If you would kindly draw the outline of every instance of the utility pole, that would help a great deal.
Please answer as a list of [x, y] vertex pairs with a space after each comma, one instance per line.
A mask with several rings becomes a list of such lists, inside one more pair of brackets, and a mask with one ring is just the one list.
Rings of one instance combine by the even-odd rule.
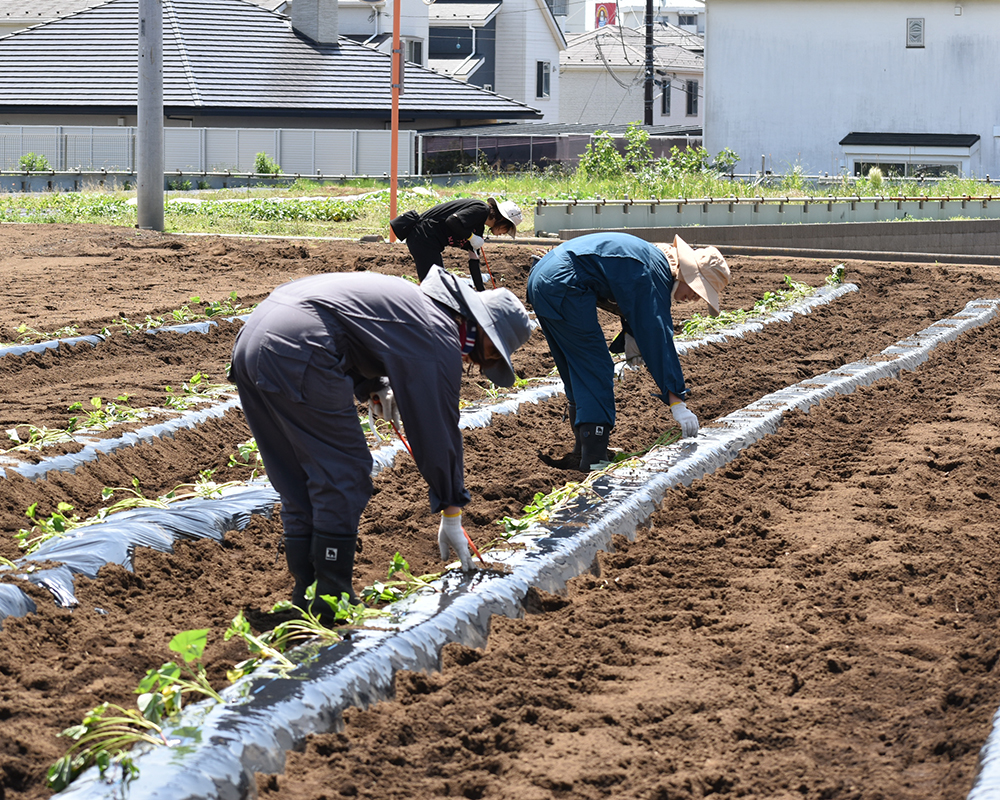
[[136, 159], [137, 181], [137, 220], [139, 228], [164, 231], [164, 186], [163, 77], [162, 0], [139, 0], [139, 49], [137, 108], [137, 150]]
[[653, 110], [654, 66], [653, 56], [654, 52], [653, 39], [653, 0], [646, 0], [645, 25], [645, 71], [644, 124], [650, 127], [653, 123]]

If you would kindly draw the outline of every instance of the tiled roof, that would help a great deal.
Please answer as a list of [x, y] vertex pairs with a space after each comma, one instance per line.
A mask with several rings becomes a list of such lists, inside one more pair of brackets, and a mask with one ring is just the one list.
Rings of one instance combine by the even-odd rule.
[[[600, 65], [606, 62], [612, 66], [641, 67], [645, 64], [645, 29], [608, 26], [585, 33], [567, 36], [568, 48], [560, 54], [560, 65]], [[674, 26], [656, 26], [654, 30], [654, 60], [658, 69], [696, 71], [704, 69], [704, 58], [700, 53], [704, 45], [702, 38]]]
[[75, 13], [89, 7], [98, 5], [106, 0], [0, 0], [0, 21], [7, 19], [16, 20], [33, 21], [38, 23]]
[[[163, 103], [173, 114], [182, 109], [216, 109], [230, 113], [315, 114], [343, 117], [365, 117], [388, 114], [391, 107], [390, 56], [342, 37], [337, 45], [316, 44], [293, 33], [289, 19], [246, 0], [163, 0]], [[0, 108], [5, 110], [134, 108], [137, 102], [138, 28], [139, 0], [112, 0], [102, 5], [0, 38]], [[523, 119], [540, 116], [528, 106], [408, 63], [399, 110], [403, 118]]]

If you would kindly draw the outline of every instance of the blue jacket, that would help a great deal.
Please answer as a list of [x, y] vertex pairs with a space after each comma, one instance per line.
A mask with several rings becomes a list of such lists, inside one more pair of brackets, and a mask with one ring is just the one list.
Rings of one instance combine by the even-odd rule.
[[562, 319], [564, 299], [588, 294], [617, 303], [656, 384], [664, 394], [671, 392], [682, 398], [686, 396], [684, 377], [674, 344], [671, 311], [671, 294], [675, 280], [665, 253], [643, 239], [624, 233], [595, 233], [574, 238], [553, 249], [536, 263], [529, 278], [527, 297], [538, 317]]

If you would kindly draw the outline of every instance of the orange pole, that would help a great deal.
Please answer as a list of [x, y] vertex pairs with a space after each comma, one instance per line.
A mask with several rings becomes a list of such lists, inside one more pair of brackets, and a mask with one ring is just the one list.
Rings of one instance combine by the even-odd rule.
[[[404, 68], [400, 42], [401, 12], [401, 0], [394, 0], [393, 11], [393, 29], [391, 74], [392, 88], [390, 175], [390, 204], [389, 211], [390, 219], [394, 219], [397, 215], [398, 157], [399, 105], [400, 93]], [[395, 242], [395, 236], [390, 228], [389, 239]]]

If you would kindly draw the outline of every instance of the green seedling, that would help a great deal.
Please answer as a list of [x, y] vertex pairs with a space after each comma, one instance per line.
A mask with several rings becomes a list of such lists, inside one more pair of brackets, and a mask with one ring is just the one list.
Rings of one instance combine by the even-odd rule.
[[431, 586], [432, 582], [440, 577], [442, 573], [434, 573], [417, 576], [413, 575], [410, 566], [397, 550], [387, 571], [385, 581], [377, 582], [370, 586], [366, 586], [362, 592], [362, 600], [370, 605], [380, 603], [391, 603], [402, 599], [421, 590]]
[[113, 766], [121, 766], [126, 787], [140, 773], [127, 751], [139, 742], [155, 745], [170, 745], [163, 732], [162, 723], [181, 711], [183, 695], [194, 693], [222, 703], [222, 698], [211, 686], [201, 662], [192, 667], [192, 662], [200, 662], [207, 640], [207, 630], [192, 630], [177, 634], [169, 644], [170, 649], [182, 656], [184, 664], [169, 662], [155, 670], [149, 670], [136, 690], [138, 711], [109, 703], [102, 703], [87, 714], [81, 723], [65, 729], [60, 735], [73, 741], [66, 754], [51, 766], [47, 774], [48, 787], [54, 791], [62, 791], [86, 768], [97, 765], [102, 776]]
[[[29, 425], [27, 426], [17, 426], [6, 431], [9, 438], [18, 444], [2, 452], [28, 451], [40, 450], [45, 446], [74, 441], [70, 429], [54, 429]], [[26, 437], [22, 438], [19, 432], [19, 427], [27, 427]]]
[[213, 688], [208, 680], [206, 670], [200, 662], [207, 643], [207, 629], [185, 631], [176, 635], [169, 644], [169, 648], [182, 656], [183, 664], [169, 661], [157, 669], [149, 669], [135, 691], [140, 695], [138, 705], [145, 718], [157, 724], [181, 712], [184, 695], [193, 693], [222, 703], [222, 698]]
[[766, 293], [757, 301], [749, 312], [743, 309], [732, 311], [722, 311], [718, 317], [704, 316], [696, 313], [688, 320], [683, 323], [681, 334], [675, 338], [679, 339], [696, 337], [728, 326], [742, 324], [753, 318], [772, 313], [793, 303], [813, 293], [813, 289], [807, 285], [792, 280], [787, 274], [784, 278], [786, 289]]
[[[131, 408], [128, 404], [129, 394], [122, 394], [117, 397], [115, 401], [106, 403], [99, 397], [91, 397], [90, 404], [92, 410], [87, 413], [83, 430], [107, 430], [117, 424], [134, 421], [142, 418], [147, 412]], [[84, 406], [80, 401], [69, 406], [69, 411], [84, 411]]]
[[41, 341], [49, 341], [61, 338], [72, 337], [78, 335], [78, 327], [72, 325], [63, 327], [51, 332], [46, 332], [40, 331], [26, 324], [20, 324], [15, 330], [18, 335], [16, 344], [29, 344]]
[[240, 466], [240, 461], [244, 464], [249, 464], [253, 462], [253, 467], [249, 480], [254, 480], [257, 476], [257, 471], [263, 464], [255, 439], [251, 438], [237, 446], [237, 454], [230, 456], [227, 466], [231, 468], [233, 467]]
[[65, 502], [59, 502], [56, 511], [47, 518], [38, 516], [38, 504], [34, 503], [26, 510], [25, 515], [34, 523], [31, 529], [22, 529], [14, 535], [18, 545], [28, 555], [34, 553], [42, 544], [54, 538], [65, 538], [68, 532], [85, 524], [80, 521], [77, 515], [70, 516], [68, 512], [73, 511], [73, 506]]
[[180, 390], [176, 390], [171, 386], [164, 387], [168, 395], [165, 405], [176, 410], [184, 410], [198, 403], [206, 402], [221, 395], [235, 392], [235, 386], [231, 384], [211, 383], [208, 374], [199, 371], [183, 384]]
[[295, 613], [297, 617], [282, 621], [271, 630], [257, 635], [253, 634], [241, 611], [233, 620], [225, 636], [227, 641], [234, 636], [244, 639], [251, 653], [251, 658], [238, 664], [226, 673], [230, 681], [235, 681], [257, 669], [263, 659], [272, 659], [278, 671], [286, 671], [297, 666], [283, 654], [292, 646], [310, 641], [328, 644], [343, 641], [337, 628], [359, 624], [368, 617], [382, 616], [382, 612], [366, 609], [363, 604], [351, 605], [346, 592], [339, 599], [325, 594], [320, 599], [327, 603], [339, 625], [331, 627], [312, 610], [316, 583], [306, 591], [307, 609], [299, 609], [287, 601], [281, 601], [272, 606], [271, 613]]

